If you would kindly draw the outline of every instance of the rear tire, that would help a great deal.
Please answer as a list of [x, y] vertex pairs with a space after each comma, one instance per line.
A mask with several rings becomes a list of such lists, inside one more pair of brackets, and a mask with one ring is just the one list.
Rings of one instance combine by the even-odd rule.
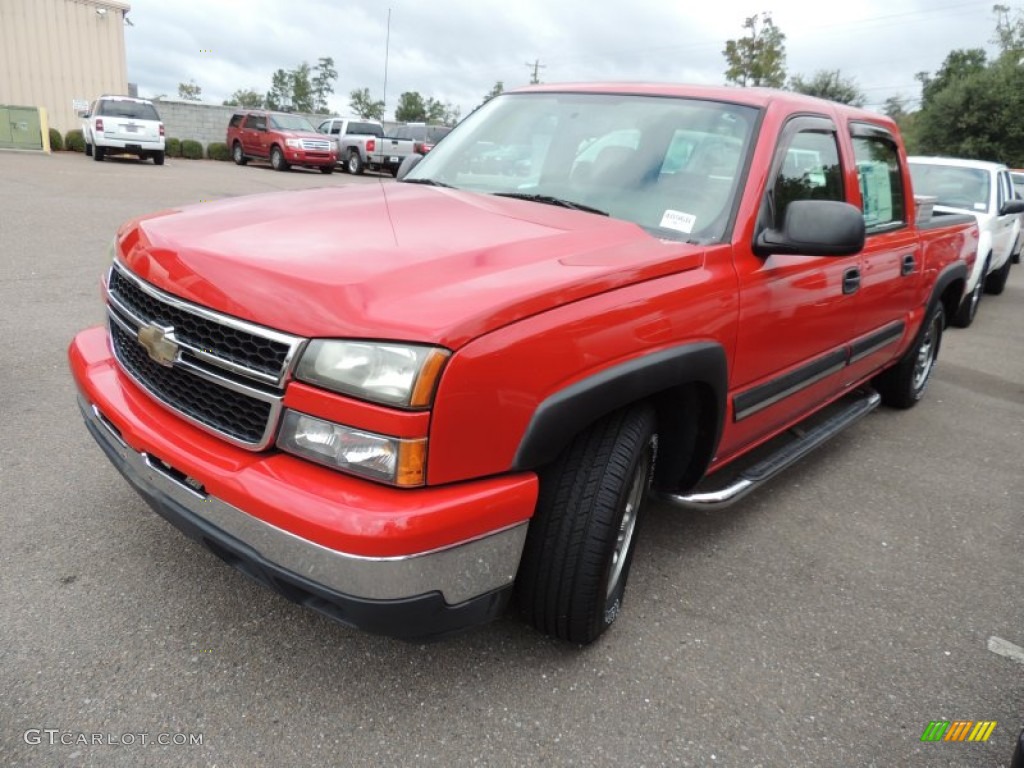
[[906, 409], [915, 405], [923, 395], [936, 365], [944, 326], [944, 310], [941, 301], [936, 301], [928, 315], [914, 342], [896, 365], [879, 375], [874, 382], [884, 404], [899, 409]]
[[93, 156], [93, 145], [90, 143], [85, 143], [85, 156], [89, 157]]
[[1003, 293], [1012, 264], [1012, 259], [1008, 257], [1002, 267], [987, 276], [984, 286], [985, 292], [992, 295], [999, 295]]
[[349, 173], [355, 175], [362, 175], [365, 169], [363, 161], [358, 151], [356, 150], [350, 150], [346, 160], [346, 168]]
[[94, 146], [93, 149], [93, 154], [92, 154], [94, 161], [99, 162], [103, 162], [105, 155], [105, 148], [98, 146]]
[[243, 166], [247, 164], [248, 160], [243, 151], [241, 143], [236, 141], [233, 146], [232, 151], [232, 158], [236, 165]]
[[165, 151], [155, 151], [152, 156], [154, 164], [160, 166], [164, 165], [165, 159]]
[[647, 491], [654, 473], [657, 444], [655, 411], [649, 405], [641, 404], [611, 414], [578, 435], [552, 466], [542, 473], [536, 514], [530, 523], [516, 587], [519, 610], [525, 619], [540, 631], [570, 642], [586, 645], [599, 637], [618, 618], [636, 541], [636, 533]]

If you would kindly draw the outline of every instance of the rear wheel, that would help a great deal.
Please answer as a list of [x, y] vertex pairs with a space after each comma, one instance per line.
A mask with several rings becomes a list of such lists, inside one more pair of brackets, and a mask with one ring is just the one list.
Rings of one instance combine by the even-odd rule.
[[541, 631], [570, 642], [586, 644], [596, 640], [615, 620], [619, 614], [636, 541], [636, 532], [653, 472], [657, 447], [655, 410], [647, 405], [637, 405], [611, 414], [578, 435], [553, 465], [543, 472], [537, 510], [529, 528], [517, 582], [517, 601], [523, 617]]
[[85, 143], [85, 156], [89, 157], [93, 156], [93, 145], [90, 143]]
[[357, 150], [350, 150], [346, 160], [346, 167], [348, 172], [354, 175], [361, 175], [364, 171], [364, 164], [362, 158]]
[[233, 146], [232, 151], [232, 157], [235, 164], [242, 166], [246, 165], [247, 159], [244, 154], [241, 143], [236, 141]]
[[1004, 290], [1012, 264], [1012, 259], [1008, 257], [1002, 267], [987, 276], [984, 286], [985, 292], [993, 295], [1000, 295]]
[[936, 363], [943, 333], [945, 315], [941, 301], [936, 301], [911, 347], [905, 353], [898, 363], [878, 376], [874, 383], [885, 404], [892, 407], [903, 409], [910, 408], [920, 400], [926, 389]]
[[161, 150], [159, 151], [155, 151], [152, 155], [153, 160], [154, 164], [159, 166], [164, 165], [165, 159], [165, 151]]
[[273, 169], [277, 171], [285, 171], [289, 170], [289, 165], [285, 159], [282, 151], [279, 147], [275, 146], [271, 148], [270, 157], [270, 162]]
[[94, 146], [92, 154], [94, 161], [100, 162], [104, 160], [105, 154], [105, 148], [98, 146]]

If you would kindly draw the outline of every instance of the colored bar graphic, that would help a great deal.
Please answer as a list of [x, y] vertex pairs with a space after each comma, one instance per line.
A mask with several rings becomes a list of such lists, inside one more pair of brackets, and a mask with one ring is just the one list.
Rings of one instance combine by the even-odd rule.
[[973, 721], [953, 721], [953, 722], [943, 741], [963, 741], [966, 737], [970, 729], [974, 725]]
[[920, 737], [920, 741], [925, 742], [941, 741], [950, 725], [950, 721], [931, 721]]
[[987, 742], [996, 725], [996, 721], [979, 721], [968, 738], [968, 741]]
[[997, 724], [997, 721], [930, 721], [919, 739], [923, 742], [936, 742], [940, 741], [957, 742], [987, 742]]

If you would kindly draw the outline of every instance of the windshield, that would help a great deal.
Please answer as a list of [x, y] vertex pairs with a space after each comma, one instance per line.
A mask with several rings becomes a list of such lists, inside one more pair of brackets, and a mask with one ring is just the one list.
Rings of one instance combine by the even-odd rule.
[[912, 163], [910, 169], [915, 194], [936, 197], [936, 205], [976, 212], [987, 212], [989, 208], [990, 182], [990, 173], [982, 169], [954, 166]]
[[271, 115], [270, 120], [271, 126], [276, 129], [280, 130], [301, 131], [316, 132], [311, 123], [304, 117], [297, 115]]
[[724, 235], [737, 193], [757, 111], [745, 106], [678, 98], [578, 93], [507, 94], [492, 100], [471, 115], [409, 173], [405, 181], [437, 184], [489, 194], [521, 196], [543, 203], [591, 209], [638, 224], [659, 236], [687, 240], [715, 241]]

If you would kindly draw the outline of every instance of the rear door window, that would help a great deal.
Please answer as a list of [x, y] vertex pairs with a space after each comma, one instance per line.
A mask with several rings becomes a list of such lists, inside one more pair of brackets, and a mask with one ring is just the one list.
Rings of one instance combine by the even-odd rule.
[[902, 170], [900, 166], [898, 151], [894, 142], [880, 136], [853, 137], [853, 146], [862, 201], [862, 209], [867, 234], [898, 228], [906, 224]]

